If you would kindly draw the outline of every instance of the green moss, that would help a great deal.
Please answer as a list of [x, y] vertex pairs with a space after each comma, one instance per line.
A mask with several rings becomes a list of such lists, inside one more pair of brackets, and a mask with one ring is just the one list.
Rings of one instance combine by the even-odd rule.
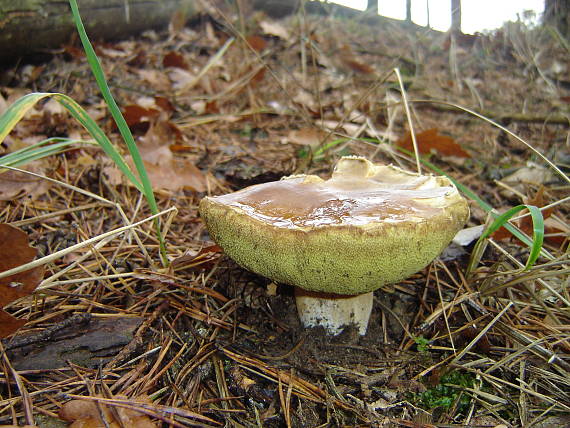
[[441, 377], [440, 383], [424, 392], [412, 396], [412, 401], [421, 407], [427, 410], [432, 410], [436, 408], [442, 408], [446, 410], [450, 409], [457, 402], [456, 413], [463, 413], [467, 410], [471, 399], [469, 395], [462, 393], [462, 390], [466, 388], [473, 388], [474, 382], [474, 378], [472, 374], [459, 371], [452, 371]]
[[422, 337], [424, 336], [420, 336], [418, 337], [414, 337], [414, 340], [416, 344], [418, 352], [422, 354], [428, 354], [429, 352], [429, 339]]

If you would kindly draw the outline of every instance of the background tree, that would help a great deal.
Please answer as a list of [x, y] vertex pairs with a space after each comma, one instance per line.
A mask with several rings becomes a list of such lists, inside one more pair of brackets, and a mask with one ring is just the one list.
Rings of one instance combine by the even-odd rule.
[[451, 28], [452, 32], [461, 32], [461, 0], [451, 0]]
[[545, 0], [545, 6], [543, 18], [545, 23], [553, 26], [559, 30], [562, 35], [569, 37], [570, 35], [570, 0]]
[[411, 8], [412, 0], [406, 0], [406, 22], [410, 22], [412, 21], [411, 14]]
[[366, 10], [373, 13], [378, 14], [378, 0], [368, 0]]

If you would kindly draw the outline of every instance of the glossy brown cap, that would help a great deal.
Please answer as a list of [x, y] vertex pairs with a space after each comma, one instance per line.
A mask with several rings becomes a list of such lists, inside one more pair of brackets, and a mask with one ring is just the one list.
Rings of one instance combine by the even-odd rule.
[[330, 180], [325, 180], [313, 175], [300, 175], [287, 177], [279, 181], [252, 186], [237, 192], [221, 196], [204, 198], [200, 204], [200, 212], [212, 237], [230, 257], [245, 268], [274, 280], [314, 291], [350, 295], [365, 293], [401, 280], [424, 267], [440, 253], [463, 226], [469, 215], [467, 203], [450, 181], [444, 177], [414, 174], [393, 166], [378, 166], [361, 157], [344, 157], [338, 163]]

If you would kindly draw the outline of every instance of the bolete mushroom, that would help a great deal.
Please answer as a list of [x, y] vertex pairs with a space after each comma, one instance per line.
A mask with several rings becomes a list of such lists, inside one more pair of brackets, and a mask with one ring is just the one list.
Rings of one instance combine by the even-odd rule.
[[378, 166], [361, 157], [344, 157], [339, 160], [330, 179], [324, 180], [314, 175], [293, 175], [278, 181], [255, 185], [230, 194], [203, 198], [199, 210], [211, 236], [228, 256], [247, 269], [276, 281], [294, 286], [298, 312], [304, 326], [322, 325], [330, 334], [338, 334], [347, 324], [356, 324], [360, 334], [365, 335], [372, 307], [373, 291], [384, 285], [397, 282], [424, 268], [443, 250], [465, 223], [469, 214], [468, 204], [450, 180], [444, 177], [411, 173], [394, 166]]

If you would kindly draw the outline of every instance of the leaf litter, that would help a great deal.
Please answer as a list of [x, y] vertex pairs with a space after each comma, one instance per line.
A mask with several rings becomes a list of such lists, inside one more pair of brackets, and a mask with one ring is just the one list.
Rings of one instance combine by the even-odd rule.
[[[430, 426], [438, 424], [461, 426], [567, 425], [570, 412], [568, 229], [567, 180], [552, 174], [507, 180], [539, 160], [508, 134], [452, 107], [457, 105], [480, 111], [511, 129], [568, 172], [567, 124], [555, 120], [569, 94], [565, 85], [550, 88], [545, 81], [552, 69], [546, 58], [566, 58], [567, 52], [544, 31], [510, 23], [495, 33], [454, 45], [445, 34], [409, 29], [388, 21], [373, 31], [356, 19], [297, 15], [280, 22], [253, 15], [242, 33], [231, 9], [197, 15], [187, 26], [171, 25], [171, 33], [148, 32], [130, 40], [100, 46], [98, 52], [140, 148], [162, 208], [177, 206], [178, 214], [166, 222], [170, 268], [157, 269], [158, 247], [150, 225], [141, 224], [125, 235], [47, 264], [43, 286], [31, 298], [32, 286], [5, 309], [21, 329], [2, 343], [26, 343], [3, 356], [14, 365], [44, 351], [64, 354], [48, 368], [16, 368], [19, 384], [5, 363], [1, 375], [0, 423], [18, 423], [32, 404], [38, 426], [60, 417], [65, 401], [98, 402], [109, 426], [124, 407], [175, 426]], [[387, 74], [399, 66], [415, 123], [421, 154], [499, 210], [527, 202], [545, 208], [544, 216], [560, 227], [547, 230], [546, 255], [529, 271], [520, 271], [529, 250], [516, 240], [494, 237], [472, 277], [463, 277], [473, 243], [398, 284], [378, 292], [368, 334], [361, 338], [350, 328], [338, 337], [328, 338], [318, 329], [307, 333], [299, 325], [291, 289], [242, 270], [215, 248], [197, 215], [197, 204], [205, 193], [217, 194], [298, 172], [326, 174], [338, 156], [351, 153], [414, 170], [416, 162], [400, 148], [410, 150], [409, 135], [396, 80]], [[20, 186], [2, 202], [0, 222], [19, 224], [44, 255], [150, 215], [134, 189], [123, 183], [100, 150], [81, 148], [49, 158], [43, 173], [116, 202], [125, 213], [51, 182], [36, 196], [30, 187]], [[0, 94], [7, 104], [36, 87], [66, 93], [91, 111], [107, 134], [118, 142], [116, 129], [106, 115], [83, 54], [71, 45], [45, 65], [8, 69]], [[10, 139], [82, 135], [81, 127], [49, 105], [41, 104], [16, 127]], [[106, 331], [109, 344], [102, 360], [65, 359], [65, 350], [84, 348], [91, 359]], [[487, 223], [487, 213], [472, 202], [471, 228]], [[2, 257], [18, 253], [11, 244], [1, 250]], [[91, 317], [76, 325], [69, 321], [84, 313]], [[516, 222], [527, 232], [526, 216]], [[4, 270], [33, 258], [17, 259]], [[78, 334], [88, 329], [98, 338]], [[532, 59], [527, 53], [548, 52]], [[310, 158], [321, 146], [322, 156]], [[425, 99], [449, 103], [424, 103]]]

